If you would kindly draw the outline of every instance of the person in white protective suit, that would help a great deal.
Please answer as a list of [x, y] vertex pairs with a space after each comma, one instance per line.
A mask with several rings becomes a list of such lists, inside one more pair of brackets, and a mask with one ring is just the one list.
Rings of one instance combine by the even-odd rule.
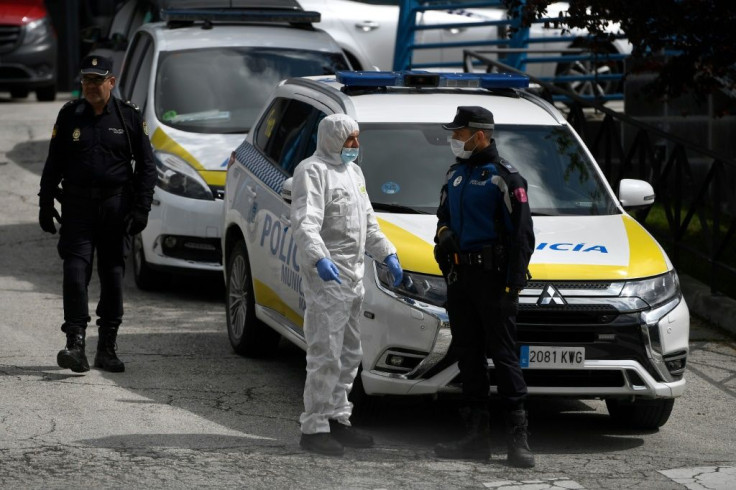
[[364, 293], [363, 280], [365, 252], [387, 264], [397, 286], [402, 280], [403, 274], [394, 247], [381, 231], [375, 218], [360, 167], [353, 162], [359, 153], [358, 123], [347, 115], [335, 114], [326, 117], [319, 123], [315, 153], [296, 166], [292, 186], [291, 220], [303, 282], [306, 305], [303, 328], [307, 345], [307, 372], [304, 393], [304, 413], [300, 415], [301, 435], [300, 445], [303, 449], [329, 455], [342, 455], [345, 447], [369, 447], [373, 445], [373, 437], [352, 427], [349, 420], [352, 410], [348, 397], [357, 373], [362, 354], [359, 332], [359, 319]]

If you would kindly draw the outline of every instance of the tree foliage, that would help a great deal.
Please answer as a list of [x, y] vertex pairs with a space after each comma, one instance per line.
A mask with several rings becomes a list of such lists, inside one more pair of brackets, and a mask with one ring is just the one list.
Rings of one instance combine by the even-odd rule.
[[[634, 70], [654, 72], [658, 75], [649, 88], [655, 93], [675, 97], [689, 92], [699, 98], [718, 90], [723, 90], [736, 98], [736, 0], [570, 0], [567, 14], [559, 19], [559, 24], [565, 28], [586, 28], [600, 44], [611, 38], [606, 29], [608, 21], [618, 24], [622, 32], [633, 45], [632, 57]], [[512, 16], [521, 18], [523, 26], [528, 27], [533, 20], [548, 17], [546, 10], [553, 0], [503, 0]]]

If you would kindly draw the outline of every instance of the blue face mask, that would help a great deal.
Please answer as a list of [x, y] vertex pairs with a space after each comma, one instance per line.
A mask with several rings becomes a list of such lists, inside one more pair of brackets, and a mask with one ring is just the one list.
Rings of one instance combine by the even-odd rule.
[[359, 152], [359, 148], [347, 148], [343, 147], [341, 153], [341, 158], [343, 163], [346, 164], [355, 160], [358, 156]]

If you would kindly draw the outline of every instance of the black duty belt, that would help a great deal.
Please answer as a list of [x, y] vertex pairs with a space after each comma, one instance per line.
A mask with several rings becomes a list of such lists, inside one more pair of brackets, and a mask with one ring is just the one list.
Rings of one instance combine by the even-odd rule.
[[85, 187], [67, 183], [62, 183], [63, 195], [78, 198], [95, 200], [104, 199], [102, 200], [121, 194], [125, 191], [126, 186], [122, 185], [114, 187]]
[[459, 253], [455, 253], [453, 257], [454, 263], [458, 265], [490, 266], [492, 264], [485, 264], [489, 260], [484, 259], [484, 255], [482, 251], [476, 251], [478, 252]]

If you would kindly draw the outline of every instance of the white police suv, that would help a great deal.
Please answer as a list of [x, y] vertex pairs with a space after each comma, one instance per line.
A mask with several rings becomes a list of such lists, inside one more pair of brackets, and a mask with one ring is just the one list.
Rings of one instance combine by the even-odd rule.
[[166, 22], [144, 24], [136, 33], [127, 51], [118, 85], [119, 96], [139, 106], [144, 113], [157, 164], [158, 178], [148, 226], [134, 241], [133, 266], [136, 284], [143, 289], [155, 287], [171, 272], [220, 273], [222, 269], [220, 243], [226, 166], [229, 154], [251, 128], [268, 94], [280, 80], [293, 76], [330, 74], [350, 66], [339, 47], [327, 33], [311, 27], [319, 18], [319, 13], [304, 11], [292, 0], [273, 1], [268, 9], [261, 0], [240, 0], [239, 5], [254, 4], [253, 8], [181, 9], [167, 10], [161, 13]]
[[[526, 91], [527, 78], [508, 74], [435, 74], [423, 72], [340, 72], [335, 76], [296, 78], [282, 81], [271, 95], [251, 132], [233, 153], [228, 164], [222, 244], [227, 288], [227, 328], [234, 350], [245, 355], [271, 354], [281, 336], [304, 348], [302, 325], [304, 309], [300, 270], [295, 247], [290, 226], [288, 191], [294, 167], [314, 151], [318, 122], [327, 114], [346, 113], [360, 123], [361, 156], [359, 161], [381, 229], [396, 247], [408, 280], [394, 288], [384, 264], [367, 256], [365, 283], [366, 294], [361, 329], [364, 356], [361, 372], [352, 394], [357, 404], [369, 395], [433, 395], [460, 391], [459, 370], [450, 350], [451, 337], [445, 305], [446, 286], [432, 253], [440, 189], [448, 168], [454, 161], [442, 123], [451, 119], [458, 106], [480, 105], [493, 112], [496, 123], [494, 135], [500, 154], [527, 178], [537, 246], [530, 261], [531, 281], [521, 293], [518, 321], [518, 347], [530, 395], [605, 399], [611, 416], [633, 427], [656, 428], [665, 423], [685, 386], [683, 375], [688, 350], [689, 314], [671, 261], [650, 234], [625, 211], [653, 203], [652, 186], [642, 181], [622, 179], [616, 196], [581, 139], [553, 106]], [[491, 380], [495, 369], [489, 359]]]

